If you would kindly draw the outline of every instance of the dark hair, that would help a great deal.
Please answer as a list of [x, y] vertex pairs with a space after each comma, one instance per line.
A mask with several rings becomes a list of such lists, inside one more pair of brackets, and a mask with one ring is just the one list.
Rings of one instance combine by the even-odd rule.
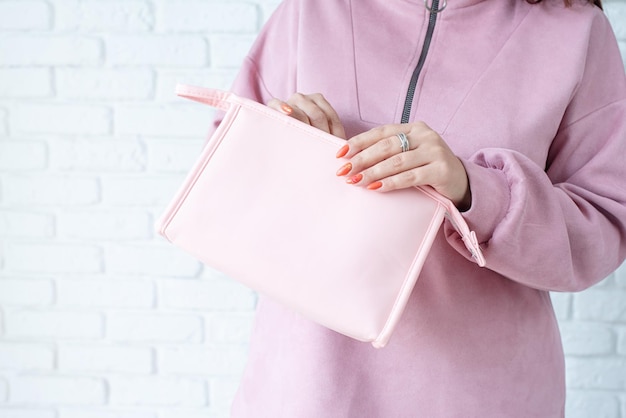
[[[593, 4], [600, 8], [601, 9], [603, 9], [601, 0], [593, 0]], [[565, 5], [569, 7], [572, 3], [572, 0], [564, 0]], [[538, 3], [542, 0], [527, 0], [528, 2], [532, 4]], [[590, 1], [592, 0], [587, 0]]]

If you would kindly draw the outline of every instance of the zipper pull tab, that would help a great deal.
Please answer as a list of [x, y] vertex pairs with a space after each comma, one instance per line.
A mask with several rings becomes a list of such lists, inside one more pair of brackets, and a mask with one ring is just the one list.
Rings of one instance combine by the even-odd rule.
[[424, 0], [424, 3], [427, 10], [431, 13], [432, 13], [436, 14], [441, 12], [446, 8], [447, 4], [447, 0], [443, 0], [441, 7], [439, 7], [439, 0], [432, 0], [432, 4], [430, 6], [429, 4], [429, 0]]

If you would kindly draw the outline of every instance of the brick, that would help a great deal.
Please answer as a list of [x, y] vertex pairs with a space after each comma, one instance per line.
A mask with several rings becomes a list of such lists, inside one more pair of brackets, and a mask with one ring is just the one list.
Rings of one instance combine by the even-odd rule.
[[79, 171], [116, 172], [135, 172], [142, 171], [146, 165], [146, 151], [144, 146], [139, 140], [111, 140], [59, 139], [52, 142], [50, 156], [50, 166], [57, 170], [70, 171], [75, 170]]
[[43, 1], [20, 0], [18, 1], [15, 0], [11, 1], [4, 1], [0, 2], [0, 30], [42, 30], [49, 29], [51, 25], [52, 15], [49, 5]]
[[7, 312], [5, 319], [6, 335], [12, 337], [34, 337], [38, 339], [55, 339], [65, 338], [98, 339], [103, 337], [104, 333], [104, 324], [102, 314], [79, 311], [44, 311], [12, 310]]
[[47, 174], [38, 176], [4, 176], [2, 194], [4, 203], [12, 205], [29, 206], [33, 205], [38, 206], [52, 205], [57, 206], [64, 206], [87, 205], [99, 202], [100, 196], [100, 188], [97, 180], [92, 178], [83, 178], [76, 176], [55, 176]]
[[571, 294], [567, 293], [555, 292], [551, 292], [550, 295], [554, 310], [556, 315], [559, 320], [566, 320], [570, 318], [571, 312]]
[[598, 358], [581, 358], [569, 357], [566, 361], [566, 367], [567, 387], [574, 389], [613, 390], [626, 390], [626, 358], [623, 357], [619, 358], [610, 357]]
[[[160, 413], [159, 415], [154, 411], [148, 411], [140, 409], [131, 408], [117, 409], [106, 406], [101, 408], [92, 407], [88, 408], [74, 408], [65, 410], [61, 407], [58, 418], [160, 418]], [[188, 417], [185, 415], [180, 415], [180, 417]]]
[[614, 273], [613, 275], [615, 284], [620, 287], [626, 288], [626, 263], [623, 263]]
[[140, 377], [127, 376], [129, 377], [114, 376], [109, 379], [110, 387], [110, 404], [115, 405], [142, 406], [203, 406], [207, 404], [207, 393], [206, 384], [203, 380], [177, 377], [164, 377], [160, 376]]
[[0, 378], [0, 402], [6, 402], [8, 398], [9, 388], [7, 381], [4, 378]]
[[115, 118], [115, 132], [119, 134], [173, 137], [193, 137], [199, 139], [206, 138], [215, 114], [215, 110], [208, 106], [197, 103], [182, 103], [169, 105], [153, 105], [121, 106], [116, 109]]
[[58, 228], [57, 236], [65, 238], [95, 240], [113, 240], [118, 241], [125, 240], [150, 239], [152, 236], [153, 224], [152, 219], [146, 211], [127, 209], [129, 210], [114, 210], [110, 209], [105, 211], [100, 210], [64, 211], [59, 213], [57, 222]]
[[261, 15], [263, 23], [267, 22], [276, 9], [280, 3], [280, 1], [264, 1], [261, 5], [261, 9], [262, 11]]
[[159, 409], [159, 418], [178, 418], [182, 417], [187, 418], [222, 418], [230, 416], [230, 411], [216, 412], [215, 413], [214, 408], [207, 408], [175, 407], [177, 408]]
[[160, 210], [164, 210], [166, 205], [170, 202], [176, 192], [182, 184], [184, 176], [170, 176], [150, 177], [111, 176], [102, 179], [103, 195], [103, 200], [106, 204], [116, 206], [158, 206]]
[[99, 273], [102, 269], [102, 254], [100, 248], [95, 246], [83, 245], [26, 243], [7, 243], [5, 253], [5, 269], [9, 272], [40, 273]]
[[21, 375], [14, 377], [11, 381], [11, 403], [18, 403], [60, 405], [100, 405], [104, 404], [106, 397], [105, 384], [102, 379], [97, 378], [74, 376], [35, 376]]
[[43, 306], [50, 305], [54, 299], [54, 289], [51, 281], [47, 280], [15, 279], [7, 278], [0, 280], [0, 306]]
[[62, 371], [73, 372], [118, 372], [139, 373], [148, 374], [152, 372], [153, 356], [152, 349], [144, 347], [127, 347], [103, 345], [79, 345], [61, 344], [58, 349], [58, 369]]
[[603, 2], [605, 13], [611, 23], [613, 29], [617, 38], [622, 40], [626, 40], [626, 24], [623, 22], [626, 22], [626, 5], [623, 1], [617, 2], [610, 1], [608, 2]]
[[19, 371], [34, 370], [40, 371], [51, 370], [54, 368], [54, 360], [55, 352], [53, 346], [39, 343], [18, 343], [6, 342], [0, 344], [0, 369], [5, 370], [15, 370]]
[[171, 246], [165, 247], [151, 245], [145, 246], [116, 245], [108, 249], [106, 255], [106, 269], [108, 273], [165, 277], [171, 276], [180, 278], [185, 277], [193, 277], [197, 276], [201, 268], [200, 263], [177, 248]]
[[49, 238], [53, 236], [55, 230], [54, 217], [50, 214], [29, 212], [25, 211], [18, 211], [0, 210], [0, 236], [4, 237], [23, 238]]
[[254, 319], [253, 312], [245, 314], [229, 314], [212, 315], [209, 319], [209, 331], [208, 333], [210, 341], [221, 343], [249, 343], [252, 332]]
[[567, 418], [587, 418], [591, 417], [598, 418], [620, 418], [619, 410], [620, 408], [619, 399], [615, 394], [607, 393], [597, 393], [581, 391], [568, 391], [566, 406], [566, 414]]
[[[122, 409], [118, 409], [109, 407], [98, 408], [92, 407], [87, 408], [73, 408], [65, 410], [61, 408], [59, 418], [160, 418], [160, 413], [158, 416], [156, 412], [137, 409], [130, 409], [126, 408]], [[178, 416], [188, 418], [186, 415], [180, 415]]]
[[15, 171], [39, 170], [45, 168], [47, 164], [47, 148], [45, 142], [29, 141], [4, 141], [0, 143], [0, 170]]
[[[45, 68], [0, 68], [0, 97], [7, 98], [43, 98], [52, 96], [52, 82], [50, 70]], [[4, 4], [0, 1], [0, 5]]]
[[586, 320], [609, 321], [626, 321], [626, 304], [623, 303], [626, 299], [626, 290], [610, 289], [605, 289], [599, 290], [593, 289], [589, 289], [585, 291], [574, 295], [574, 318]]
[[240, 67], [245, 57], [248, 53], [256, 36], [242, 35], [217, 35], [210, 38], [211, 56], [211, 65], [215, 68], [236, 68]]
[[626, 328], [618, 328], [617, 330], [618, 334], [618, 338], [617, 351], [618, 354], [626, 357]]
[[611, 354], [614, 350], [616, 338], [611, 327], [595, 323], [570, 322], [560, 323], [560, 327], [564, 348], [565, 355], [596, 355]]
[[598, 290], [608, 290], [615, 287], [614, 278], [614, 274], [612, 273], [606, 277], [602, 280], [594, 285], [593, 285], [591, 289]]
[[187, 173], [191, 168], [198, 158], [205, 142], [204, 140], [152, 140], [148, 141], [148, 170], [152, 172], [162, 172]]
[[224, 90], [229, 90], [233, 83], [237, 73], [237, 69], [205, 69], [201, 70], [158, 70], [157, 75], [156, 98], [158, 101], [179, 102], [186, 100], [179, 97], [175, 94], [175, 88], [178, 83], [191, 85], [204, 86]]
[[58, 68], [56, 72], [56, 86], [59, 97], [72, 99], [89, 100], [143, 100], [150, 99], [152, 95], [154, 80], [153, 72], [148, 69], [100, 69], [78, 68]]
[[8, 119], [6, 111], [0, 108], [0, 136], [3, 136], [8, 134]]
[[159, 306], [165, 308], [194, 310], [229, 311], [238, 310], [249, 311], [254, 309], [256, 302], [256, 297], [253, 291], [232, 280], [160, 280], [159, 285]]
[[97, 66], [101, 63], [102, 47], [100, 40], [93, 38], [66, 35], [34, 34], [26, 35], [12, 35], [3, 37], [0, 41], [0, 66]]
[[618, 44], [619, 49], [621, 54], [624, 65], [626, 68], [626, 40], [624, 41], [619, 41]]
[[224, 2], [209, 2], [197, 0], [193, 1], [172, 1], [164, 2], [159, 10], [158, 29], [166, 31], [199, 32], [206, 32], [208, 27], [212, 33], [216, 32], [255, 33], [258, 28], [258, 17], [257, 6], [251, 3], [235, 2], [230, 3]]
[[57, 418], [56, 412], [52, 409], [46, 409], [29, 407], [25, 408], [15, 407], [3, 407], [2, 412], [2, 418]]
[[243, 371], [247, 357], [247, 346], [243, 345], [226, 345], [207, 348], [185, 347], [162, 348], [158, 350], [157, 357], [158, 360], [157, 367], [159, 373], [185, 374], [187, 375], [194, 374], [216, 376], [227, 376], [240, 375]]
[[185, 35], [158, 35], [148, 36], [129, 35], [123, 36], [117, 35], [108, 37], [106, 41], [107, 55], [107, 64], [111, 65], [136, 66], [190, 67], [205, 67], [208, 63], [208, 47], [206, 42], [201, 36]]
[[91, 279], [87, 280], [77, 280], [59, 279], [56, 283], [56, 289], [57, 305], [67, 307], [82, 307], [87, 308], [92, 307], [115, 308], [152, 308], [154, 305], [154, 286], [152, 282], [148, 281], [114, 280], [109, 279], [105, 280]]
[[232, 280], [231, 278], [224, 273], [207, 265], [203, 265], [203, 269], [200, 275], [199, 274], [199, 278], [210, 280]]
[[107, 338], [114, 341], [133, 342], [165, 342], [188, 343], [197, 343], [203, 341], [203, 322], [201, 317], [190, 315], [141, 314], [126, 313], [113, 313], [108, 317], [107, 330]]
[[13, 132], [35, 134], [69, 134], [92, 135], [105, 135], [111, 132], [112, 113], [110, 109], [104, 106], [90, 105], [46, 104], [22, 104], [15, 107], [11, 114], [10, 122]]
[[225, 412], [229, 411], [231, 405], [240, 384], [240, 378], [219, 377], [210, 380], [209, 384], [210, 392], [210, 403], [213, 408], [223, 408]]
[[91, 32], [143, 32], [152, 30], [154, 23], [154, 15], [151, 5], [146, 1], [122, 0], [90, 1], [64, 0], [55, 4], [56, 13], [55, 26], [57, 30]]

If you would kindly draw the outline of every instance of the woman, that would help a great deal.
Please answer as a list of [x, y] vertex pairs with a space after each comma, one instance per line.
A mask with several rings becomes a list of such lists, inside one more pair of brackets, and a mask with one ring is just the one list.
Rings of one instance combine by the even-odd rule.
[[[260, 300], [246, 371], [232, 408], [233, 417], [524, 417], [563, 417], [565, 395], [564, 360], [559, 333], [548, 291], [580, 291], [609, 275], [626, 256], [626, 164], [626, 78], [614, 35], [600, 8], [580, 0], [568, 6], [560, 0], [458, 0], [424, 2], [420, 0], [286, 0], [281, 4], [256, 41], [232, 89], [236, 93], [270, 105], [319, 128], [349, 140], [338, 152], [337, 175], [346, 177], [347, 187], [367, 187], [374, 194], [427, 183], [451, 199], [462, 211], [467, 222], [477, 234], [488, 266], [480, 269], [467, 254], [455, 231], [446, 222], [435, 242], [398, 327], [387, 347], [378, 350], [323, 328], [264, 298]], [[402, 147], [402, 132], [407, 137], [408, 149]]]

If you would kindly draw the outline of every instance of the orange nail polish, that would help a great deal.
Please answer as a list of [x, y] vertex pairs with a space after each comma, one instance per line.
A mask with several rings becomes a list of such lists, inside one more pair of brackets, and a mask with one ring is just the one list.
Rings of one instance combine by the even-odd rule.
[[282, 111], [286, 114], [289, 115], [293, 112], [293, 108], [288, 105], [284, 103], [281, 106]]
[[363, 176], [360, 172], [359, 174], [356, 175], [351, 177], [345, 181], [349, 184], [356, 184], [362, 180]]
[[351, 163], [347, 163], [341, 167], [336, 173], [337, 176], [343, 176], [350, 172], [352, 168], [352, 164]]
[[341, 148], [339, 150], [336, 155], [336, 158], [341, 158], [345, 156], [348, 153], [349, 149], [348, 143]]
[[382, 187], [383, 186], [382, 182], [378, 181], [375, 182], [370, 184], [366, 187], [370, 190], [376, 190]]

